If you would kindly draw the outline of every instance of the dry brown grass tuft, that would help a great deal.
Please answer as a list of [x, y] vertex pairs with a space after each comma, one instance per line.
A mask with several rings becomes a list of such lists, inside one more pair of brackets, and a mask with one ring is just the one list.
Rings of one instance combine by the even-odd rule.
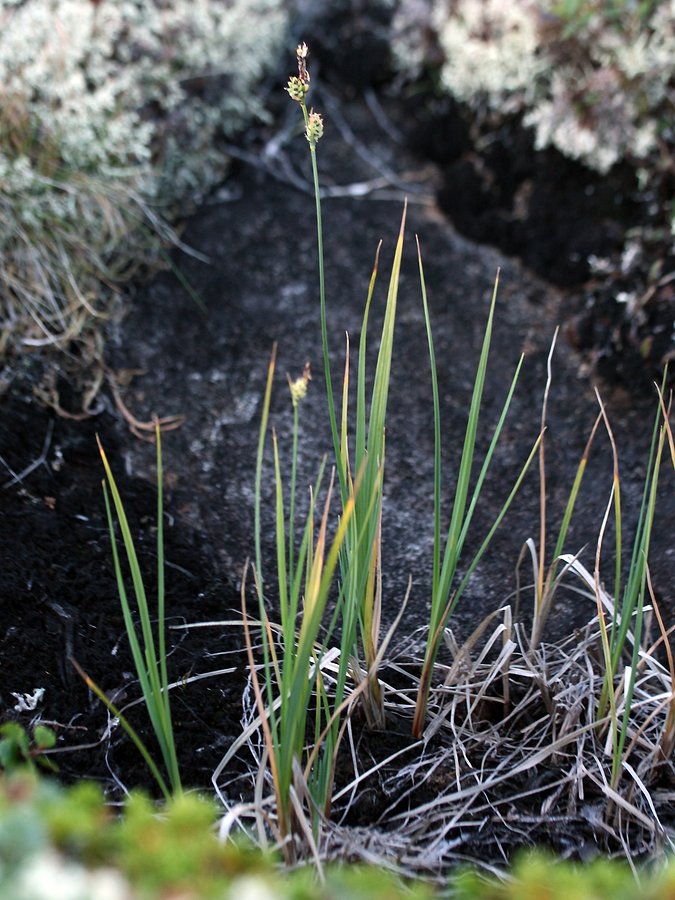
[[[655, 642], [643, 645], [621, 778], [615, 791], [611, 786], [612, 748], [605, 729], [595, 721], [604, 674], [598, 619], [560, 644], [542, 643], [534, 652], [520, 627], [512, 624], [510, 606], [491, 614], [462, 646], [457, 645], [451, 632], [446, 632], [446, 647], [452, 658], [450, 665], [436, 665], [428, 725], [420, 742], [409, 737], [420, 663], [408, 649], [381, 669], [388, 729], [371, 736], [352, 715], [341, 755], [331, 821], [323, 820], [314, 851], [324, 861], [340, 859], [373, 863], [404, 874], [424, 874], [444, 879], [457, 864], [469, 862], [488, 871], [503, 874], [515, 851], [525, 847], [551, 847], [563, 858], [589, 860], [601, 854], [632, 861], [673, 848], [675, 766], [664, 752], [672, 733], [673, 680], [664, 646], [666, 630], [655, 625]], [[249, 706], [249, 726], [239, 748], [247, 747], [252, 764], [247, 804], [231, 803], [232, 791], [241, 793], [243, 784], [220, 784], [219, 794], [231, 808], [227, 829], [252, 816], [259, 839], [275, 816], [260, 736], [260, 723]], [[337, 663], [330, 654], [323, 671], [327, 683]], [[622, 676], [617, 679], [617, 710], [622, 713]]]

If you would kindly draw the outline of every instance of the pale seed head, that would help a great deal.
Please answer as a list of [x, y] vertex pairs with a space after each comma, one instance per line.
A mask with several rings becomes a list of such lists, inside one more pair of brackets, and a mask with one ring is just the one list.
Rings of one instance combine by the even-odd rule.
[[324, 131], [323, 121], [321, 115], [312, 110], [309, 115], [309, 116], [306, 128], [306, 137], [310, 145], [314, 146], [323, 135]]
[[292, 76], [289, 80], [288, 84], [285, 90], [287, 91], [292, 99], [300, 103], [304, 102], [305, 96], [310, 87], [299, 78], [296, 76]]
[[293, 407], [295, 408], [306, 395], [309, 381], [311, 381], [311, 370], [310, 363], [306, 362], [304, 367], [303, 374], [298, 379], [292, 380], [289, 374], [287, 377], [290, 390]]

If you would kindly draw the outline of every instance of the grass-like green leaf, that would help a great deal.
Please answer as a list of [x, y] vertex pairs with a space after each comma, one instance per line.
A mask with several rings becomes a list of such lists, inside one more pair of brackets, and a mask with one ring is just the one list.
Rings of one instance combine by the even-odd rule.
[[[308, 727], [314, 715], [313, 732], [318, 739], [341, 701], [340, 692], [329, 701], [324, 688], [321, 670], [325, 641], [320, 636], [325, 611], [342, 547], [354, 510], [354, 500], [349, 501], [344, 509], [334, 539], [329, 543], [328, 526], [333, 487], [331, 480], [315, 537], [316, 499], [320, 491], [325, 462], [321, 466], [316, 482], [310, 493], [309, 506], [293, 571], [288, 568], [289, 541], [280, 449], [276, 433], [272, 434], [275, 489], [275, 557], [276, 581], [279, 598], [280, 629], [272, 627], [265, 603], [262, 554], [261, 513], [264, 451], [275, 366], [274, 353], [269, 366], [260, 425], [256, 475], [255, 510], [257, 562], [254, 568], [263, 651], [262, 680], [256, 674], [244, 597], [242, 603], [254, 688], [264, 729], [275, 792], [279, 833], [282, 840], [297, 832], [304, 833], [308, 825], [300, 820], [292, 799], [309, 791], [312, 801], [311, 817], [330, 807], [339, 724], [329, 730], [302, 786], [296, 782], [301, 777]], [[294, 416], [291, 471], [296, 469], [298, 416]], [[292, 844], [287, 844], [287, 852], [292, 856]], [[291, 502], [295, 511], [297, 504], [294, 496]]]
[[434, 508], [433, 523], [434, 537], [431, 610], [429, 620], [429, 629], [413, 724], [413, 735], [419, 739], [423, 733], [432, 672], [441, 643], [443, 631], [467, 584], [470, 576], [484, 554], [518, 490], [541, 439], [540, 435], [507, 499], [460, 583], [453, 592], [452, 587], [463, 547], [480, 495], [511, 401], [519, 375], [522, 357], [517, 367], [493, 435], [470, 498], [469, 494], [482, 399], [485, 383], [498, 285], [498, 275], [495, 282], [470, 404], [467, 424], [452, 508], [451, 519], [443, 550], [441, 530], [441, 433], [440, 410], [437, 371], [421, 251], [418, 240], [418, 264], [430, 359], [434, 426]]
[[[625, 588], [620, 595], [621, 576], [620, 561], [622, 522], [618, 457], [615, 440], [603, 405], [599, 398], [601, 412], [611, 443], [614, 462], [614, 470], [611, 494], [602, 525], [596, 554], [595, 583], [604, 662], [603, 686], [598, 699], [597, 720], [602, 722], [609, 706], [611, 727], [612, 761], [611, 785], [616, 790], [621, 774], [634, 694], [642, 640], [645, 599], [649, 582], [648, 560], [662, 458], [667, 435], [670, 410], [661, 402], [663, 393], [659, 392], [659, 401], [654, 422], [641, 504]], [[617, 560], [615, 574], [615, 592], [611, 628], [607, 626], [601, 601], [600, 570], [600, 555], [603, 537], [612, 507], [614, 511]], [[622, 681], [622, 711], [618, 709], [615, 683], [621, 662], [629, 651], [630, 661]]]
[[[103, 483], [104, 498], [111, 543], [115, 575], [126, 629], [137, 675], [140, 683], [146, 708], [154, 731], [173, 793], [182, 791], [172, 724], [166, 656], [165, 631], [165, 604], [162, 467], [161, 438], [158, 422], [156, 429], [158, 494], [157, 509], [157, 639], [153, 631], [151, 614], [139, 562], [124, 506], [109, 463], [100, 441], [98, 443], [106, 477]], [[134, 620], [134, 614], [128, 596], [115, 534], [113, 506], [121, 534], [136, 601], [135, 611], [140, 623], [140, 635]]]

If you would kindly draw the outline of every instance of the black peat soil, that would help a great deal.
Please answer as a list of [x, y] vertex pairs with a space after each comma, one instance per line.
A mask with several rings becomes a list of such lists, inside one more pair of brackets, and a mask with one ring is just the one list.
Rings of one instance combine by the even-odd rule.
[[[253, 484], [261, 401], [272, 344], [279, 343], [272, 417], [287, 461], [291, 416], [285, 374], [299, 375], [308, 359], [315, 375], [301, 413], [300, 484], [309, 484], [329, 446], [321, 361], [313, 206], [304, 138], [292, 133], [274, 157], [258, 154], [258, 165], [240, 164], [218, 194], [184, 224], [183, 241], [210, 259], [207, 264], [183, 253], [173, 256], [181, 277], [166, 271], [136, 290], [126, 316], [110, 329], [106, 363], [112, 372], [141, 371], [121, 393], [135, 417], [186, 415], [184, 426], [164, 436], [167, 602], [173, 706], [185, 784], [208, 790], [212, 771], [239, 732], [247, 676], [241, 627], [236, 624], [242, 568], [253, 549]], [[423, 165], [382, 128], [382, 118], [361, 102], [337, 101], [317, 86], [313, 104], [326, 113], [326, 135], [318, 149], [323, 183], [329, 332], [335, 383], [340, 383], [346, 330], [355, 346], [377, 241], [384, 240], [368, 346], [375, 351], [404, 196], [409, 202], [390, 400], [384, 534], [385, 625], [395, 619], [411, 576], [412, 595], [399, 630], [405, 642], [423, 625], [428, 605], [431, 569], [433, 430], [427, 350], [413, 235], [420, 234], [435, 333], [444, 427], [444, 522], [449, 516], [472, 384], [495, 273], [503, 268], [478, 452], [485, 451], [520, 353], [526, 357], [517, 392], [471, 532], [466, 558], [479, 547], [538, 433], [549, 345], [567, 299], [565, 293], [533, 275], [515, 259], [459, 236], [434, 200], [440, 176], [434, 164]], [[154, 447], [134, 436], [109, 394], [101, 393], [99, 415], [82, 421], [60, 417], [36, 403], [31, 393], [36, 374], [12, 370], [0, 399], [0, 666], [0, 718], [50, 722], [58, 734], [56, 761], [65, 780], [93, 776], [110, 788], [149, 784], [139, 758], [118, 727], [107, 737], [108, 714], [72, 670], [70, 656], [121, 706], [139, 697], [117, 597], [101, 490], [102, 470], [94, 436], [98, 434], [108, 454], [126, 505], [151, 597], [156, 560]], [[588, 370], [562, 337], [554, 358], [547, 441], [549, 522], [557, 524], [598, 407]], [[515, 561], [525, 540], [538, 534], [538, 484], [533, 469], [485, 560], [477, 569], [453, 623], [460, 637], [469, 633], [487, 613], [513, 598]], [[600, 382], [619, 447], [625, 516], [631, 524], [637, 517], [656, 397]], [[611, 484], [611, 455], [605, 434], [598, 433], [569, 539], [570, 550], [589, 545], [584, 560], [589, 567]], [[651, 579], [667, 619], [674, 615], [672, 523], [675, 512], [672, 474], [665, 471], [653, 542]], [[564, 637], [593, 615], [593, 602], [562, 591], [551, 621], [550, 636]], [[264, 557], [273, 558], [273, 484], [264, 485]], [[22, 696], [45, 689], [34, 710], [20, 710]], [[143, 716], [136, 706], [129, 714], [143, 732]], [[268, 561], [268, 591], [273, 604], [273, 574]]]

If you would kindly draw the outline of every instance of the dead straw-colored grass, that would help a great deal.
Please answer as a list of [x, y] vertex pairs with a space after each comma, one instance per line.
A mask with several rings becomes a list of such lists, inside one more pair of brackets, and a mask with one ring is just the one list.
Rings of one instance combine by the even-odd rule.
[[[340, 757], [331, 821], [325, 821], [303, 854], [327, 861], [336, 859], [374, 863], [404, 874], [445, 878], [458, 865], [470, 863], [492, 873], [504, 874], [515, 851], [530, 847], [548, 847], [564, 858], [587, 860], [601, 854], [635, 861], [673, 848], [675, 770], [668, 749], [672, 734], [673, 678], [668, 662], [666, 631], [654, 622], [654, 643], [643, 643], [621, 776], [616, 790], [611, 787], [612, 755], [606, 722], [596, 723], [598, 701], [604, 676], [600, 630], [597, 618], [563, 642], [541, 645], [533, 651], [520, 626], [513, 625], [509, 606], [490, 615], [460, 647], [449, 630], [445, 641], [451, 662], [436, 666], [428, 725], [421, 741], [410, 738], [420, 660], [409, 650], [381, 668], [389, 730], [371, 735], [352, 717]], [[253, 818], [255, 837], [265, 843], [274, 832], [275, 813], [259, 718], [249, 695], [245, 705], [246, 731], [238, 749], [252, 762], [250, 778], [227, 783], [225, 769], [218, 772], [218, 793], [229, 809], [225, 827], [227, 832]], [[327, 684], [336, 665], [335, 654], [329, 654], [322, 667]], [[622, 678], [617, 681], [616, 709], [622, 714]]]

